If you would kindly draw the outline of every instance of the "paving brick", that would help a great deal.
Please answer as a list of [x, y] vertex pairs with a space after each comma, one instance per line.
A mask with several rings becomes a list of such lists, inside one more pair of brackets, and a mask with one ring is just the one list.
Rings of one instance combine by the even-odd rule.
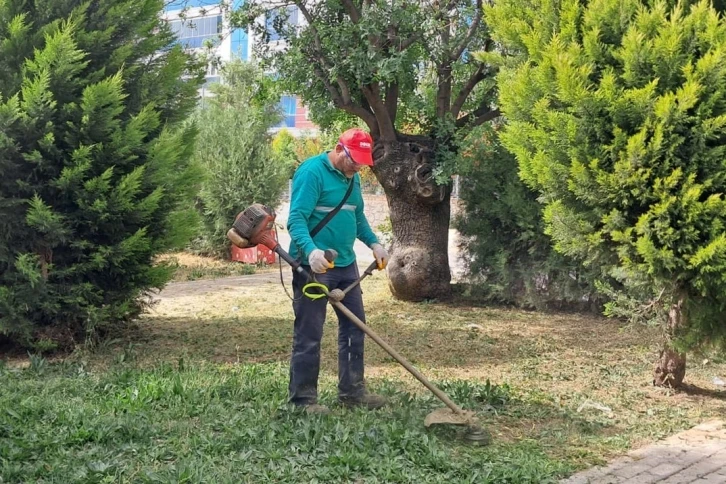
[[680, 454], [684, 454], [692, 447], [679, 445], [677, 446], [651, 445], [636, 450], [629, 453], [628, 456], [633, 458], [635, 460], [656, 459], [661, 460], [669, 460], [679, 458]]
[[726, 484], [726, 426], [723, 421], [711, 421], [652, 445], [632, 452], [626, 456], [617, 459], [603, 467], [596, 467], [572, 476], [562, 482], [568, 484], [689, 484], [695, 483], [706, 484], [712, 483]]
[[700, 450], [704, 455], [711, 456], [718, 454], [726, 455], [726, 441], [712, 441], [700, 447], [697, 447], [693, 450]]
[[560, 484], [589, 484], [591, 479], [587, 476], [580, 474], [576, 474], [566, 479], [560, 481]]
[[677, 457], [671, 460], [671, 463], [680, 464], [685, 468], [695, 464], [703, 460], [708, 458], [708, 455], [696, 448], [697, 449], [692, 449], [683, 453]]
[[683, 466], [666, 462], [659, 465], [650, 469], [648, 472], [653, 475], [664, 479], [679, 472], [684, 470]]
[[622, 478], [610, 474], [596, 479], [590, 480], [589, 484], [620, 484], [623, 480]]
[[678, 473], [671, 476], [664, 480], [657, 481], [658, 484], [690, 484], [696, 480], [693, 475], [684, 471]]
[[653, 464], [658, 464], [647, 460], [637, 462], [612, 471], [612, 474], [627, 479], [631, 478], [647, 471], [653, 468]]
[[615, 459], [605, 466], [602, 467], [606, 473], [611, 473], [627, 466], [632, 465], [635, 460], [629, 456], [626, 456]]
[[656, 467], [661, 464], [668, 463], [678, 465], [684, 468], [708, 457], [704, 453], [694, 449], [688, 450], [684, 449], [680, 449], [673, 452], [666, 452], [654, 453], [643, 459], [637, 461], [637, 465], [646, 465], [650, 467]]
[[694, 475], [694, 478], [699, 478], [706, 475], [713, 473], [723, 468], [724, 460], [717, 456], [722, 454], [718, 454], [703, 460], [684, 469]]
[[632, 457], [637, 460], [638, 459], [646, 458], [655, 455], [660, 455], [670, 451], [671, 447], [659, 443], [655, 444], [649, 445], [639, 448], [630, 452], [628, 455]]
[[594, 467], [571, 476], [566, 480], [561, 483], [574, 484], [589, 483], [593, 480], [600, 478], [608, 474], [603, 467]]
[[713, 473], [693, 482], [696, 484], [726, 484], [726, 476], [715, 474], [717, 473]]
[[658, 483], [662, 482], [662, 477], [653, 475], [646, 472], [637, 475], [633, 477], [622, 482], [622, 484], [650, 484], [658, 482]]

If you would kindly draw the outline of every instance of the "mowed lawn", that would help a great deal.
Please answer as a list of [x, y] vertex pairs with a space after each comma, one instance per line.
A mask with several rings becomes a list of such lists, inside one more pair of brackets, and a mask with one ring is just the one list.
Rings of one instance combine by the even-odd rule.
[[652, 367], [661, 340], [658, 329], [627, 326], [603, 318], [573, 314], [532, 312], [486, 307], [462, 299], [449, 304], [402, 303], [391, 298], [384, 275], [378, 274], [363, 284], [369, 325], [465, 408], [476, 410], [493, 438], [490, 447], [473, 447], [460, 439], [456, 428], [424, 428], [424, 416], [442, 405], [369, 339], [367, 347], [367, 378], [370, 389], [390, 396], [391, 406], [375, 412], [353, 411], [336, 406], [336, 324], [330, 309], [322, 351], [321, 401], [334, 409], [332, 415], [311, 417], [294, 412], [287, 403], [287, 367], [292, 335], [292, 307], [279, 283], [240, 284], [236, 278], [170, 285], [149, 312], [123, 337], [61, 357], [6, 357], [0, 371], [0, 482], [189, 482], [234, 483], [283, 482], [418, 483], [553, 482], [580, 469], [726, 413], [726, 393], [712, 383], [715, 376], [726, 380], [726, 360], [713, 355], [690, 355], [686, 392], [675, 392], [652, 387]]

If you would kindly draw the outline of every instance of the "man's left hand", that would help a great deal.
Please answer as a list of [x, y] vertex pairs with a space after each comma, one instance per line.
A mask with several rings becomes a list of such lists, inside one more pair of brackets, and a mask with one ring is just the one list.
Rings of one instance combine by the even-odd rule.
[[371, 246], [372, 251], [377, 263], [378, 269], [381, 270], [385, 269], [388, 263], [389, 255], [385, 248], [380, 244], [376, 243]]

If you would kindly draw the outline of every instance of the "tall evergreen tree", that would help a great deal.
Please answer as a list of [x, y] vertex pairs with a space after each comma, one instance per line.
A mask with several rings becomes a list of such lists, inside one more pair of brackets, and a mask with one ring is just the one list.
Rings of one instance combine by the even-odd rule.
[[726, 343], [726, 299], [726, 177], [726, 20], [708, 3], [625, 0], [564, 1], [556, 4], [548, 1], [499, 0], [487, 11], [489, 24], [507, 52], [518, 54], [499, 74], [501, 106], [509, 121], [502, 141], [518, 158], [522, 178], [539, 192], [545, 204], [546, 228], [560, 251], [605, 269], [627, 289], [649, 298], [638, 310], [655, 316], [662, 322], [667, 339], [655, 369], [655, 384], [679, 386], [685, 374], [685, 350], [688, 346]]
[[152, 288], [162, 287], [170, 278], [171, 268], [152, 264], [153, 255], [186, 242], [195, 228], [195, 213], [190, 204], [197, 178], [189, 162], [195, 134], [194, 129], [176, 127], [193, 109], [201, 78], [200, 65], [176, 46], [169, 30], [160, 19], [162, 0], [61, 1], [57, 0], [0, 0], [0, 333], [17, 343], [27, 344], [38, 338], [86, 337], [137, 314], [143, 306], [141, 297]]

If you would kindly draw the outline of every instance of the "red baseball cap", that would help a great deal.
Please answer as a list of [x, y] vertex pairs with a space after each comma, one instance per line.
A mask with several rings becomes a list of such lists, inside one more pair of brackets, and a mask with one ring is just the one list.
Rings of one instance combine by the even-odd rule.
[[365, 131], [359, 128], [352, 128], [345, 131], [340, 137], [338, 141], [348, 152], [350, 156], [356, 163], [371, 166], [373, 165], [373, 159], [372, 155], [373, 141], [371, 136]]

